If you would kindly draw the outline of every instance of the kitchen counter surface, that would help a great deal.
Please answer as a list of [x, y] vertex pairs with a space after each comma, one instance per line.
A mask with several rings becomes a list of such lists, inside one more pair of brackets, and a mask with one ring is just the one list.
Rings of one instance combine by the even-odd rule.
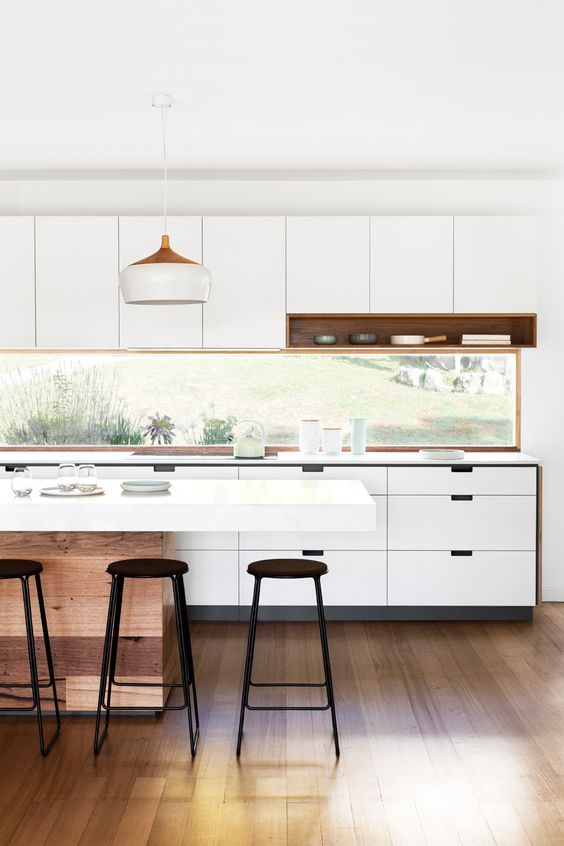
[[208, 531], [241, 532], [264, 531], [268, 532], [301, 531], [373, 531], [376, 527], [376, 508], [360, 480], [234, 480], [174, 480], [168, 492], [144, 494], [123, 492], [118, 481], [101, 479], [105, 494], [86, 497], [50, 497], [39, 494], [42, 484], [36, 481], [32, 494], [28, 497], [14, 497], [9, 481], [0, 482], [0, 532], [145, 532]]
[[347, 452], [334, 456], [327, 456], [321, 453], [314, 455], [304, 455], [297, 452], [282, 452], [264, 459], [235, 459], [226, 455], [217, 456], [203, 455], [135, 455], [131, 452], [90, 452], [70, 451], [52, 452], [39, 450], [20, 452], [0, 451], [0, 465], [10, 464], [45, 465], [57, 465], [62, 462], [91, 463], [98, 465], [138, 466], [160, 464], [208, 466], [276, 466], [309, 464], [340, 465], [420, 465], [439, 466], [443, 464], [507, 465], [540, 464], [539, 458], [520, 452], [467, 452], [463, 461], [440, 461], [422, 458], [417, 451], [409, 452], [377, 452], [367, 453], [361, 456], [354, 456]]

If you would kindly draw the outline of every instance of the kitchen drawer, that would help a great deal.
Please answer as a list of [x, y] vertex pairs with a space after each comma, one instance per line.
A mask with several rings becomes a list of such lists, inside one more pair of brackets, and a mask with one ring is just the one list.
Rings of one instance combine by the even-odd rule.
[[156, 465], [132, 466], [125, 464], [121, 466], [112, 466], [106, 467], [102, 465], [97, 466], [98, 478], [115, 479], [158, 479], [162, 478], [171, 481], [177, 480], [238, 479], [237, 467], [208, 467], [202, 466], [196, 467], [177, 465], [164, 461]]
[[239, 466], [239, 479], [331, 479], [360, 480], [364, 485], [369, 493], [373, 495], [385, 495], [387, 491], [387, 467], [329, 466], [316, 463], [287, 467], [259, 467]]
[[387, 522], [387, 496], [373, 496], [372, 499], [376, 506], [376, 520], [377, 530], [373, 532], [291, 532], [283, 533], [245, 532], [240, 534], [239, 545], [242, 550], [286, 549], [331, 550], [386, 550]]
[[428, 467], [390, 467], [388, 471], [388, 494], [393, 495], [465, 494], [520, 495], [536, 495], [536, 467], [491, 467], [471, 466], [465, 463], [452, 466]]
[[189, 567], [189, 571], [184, 577], [185, 587], [188, 606], [199, 605], [238, 605], [239, 597], [238, 551], [225, 551], [193, 550], [177, 549], [176, 558], [186, 562]]
[[393, 496], [388, 498], [388, 549], [396, 550], [534, 550], [536, 546], [536, 496], [475, 496], [465, 501], [437, 495], [433, 496]]
[[[58, 465], [54, 466], [42, 465], [35, 466], [31, 464], [26, 464], [25, 460], [17, 463], [18, 464], [3, 465], [0, 469], [0, 478], [11, 480], [14, 466], [26, 466], [30, 467], [33, 479], [41, 480], [42, 479], [55, 479], [56, 477]], [[7, 469], [8, 466], [11, 469]]]
[[526, 551], [499, 551], [475, 552], [470, 556], [452, 556], [449, 551], [389, 552], [388, 557], [388, 605], [393, 606], [533, 606], [536, 602], [536, 568], [535, 553]]
[[[321, 582], [325, 605], [346, 606], [365, 606], [370, 605], [381, 606], [386, 604], [386, 553], [374, 551], [343, 551], [327, 551], [323, 556], [314, 556], [315, 560], [323, 560], [329, 568], [328, 574], [322, 577]], [[300, 606], [315, 605], [315, 592], [313, 580], [308, 578], [299, 580], [285, 580], [263, 579], [260, 600], [261, 605]], [[254, 578], [246, 572], [247, 566], [253, 561], [271, 558], [302, 558], [302, 550], [262, 550], [239, 552], [240, 579], [240, 605], [247, 606], [251, 605], [254, 583]]]

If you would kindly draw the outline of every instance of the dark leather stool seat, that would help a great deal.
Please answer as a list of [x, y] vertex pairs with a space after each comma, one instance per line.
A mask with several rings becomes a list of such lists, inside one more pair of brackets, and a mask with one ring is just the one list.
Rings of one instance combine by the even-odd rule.
[[250, 575], [260, 578], [294, 579], [319, 577], [326, 574], [328, 570], [327, 566], [324, 562], [298, 559], [265, 559], [253, 562], [248, 566], [247, 571]]
[[[277, 559], [263, 559], [250, 563], [247, 568], [248, 574], [254, 577], [254, 589], [251, 609], [243, 683], [237, 744], [237, 756], [240, 756], [245, 715], [246, 710], [287, 711], [319, 711], [330, 710], [331, 714], [336, 756], [340, 754], [339, 740], [325, 617], [321, 586], [321, 577], [328, 573], [328, 566], [322, 561], [300, 558], [281, 558]], [[286, 580], [311, 578], [314, 582], [322, 657], [325, 677], [323, 681], [310, 683], [287, 681], [256, 682], [252, 680], [252, 675], [262, 579]], [[250, 687], [267, 687], [325, 688], [327, 699], [326, 704], [317, 706], [302, 705], [298, 706], [251, 705], [249, 701]]]
[[[187, 710], [191, 754], [195, 757], [199, 734], [199, 719], [194, 669], [183, 575], [189, 572], [189, 567], [184, 561], [160, 558], [132, 558], [109, 563], [106, 571], [111, 577], [111, 587], [102, 659], [94, 741], [94, 754], [98, 754], [107, 735], [111, 712], [144, 711], [171, 711]], [[117, 681], [116, 668], [124, 587], [127, 579], [171, 579], [180, 663], [181, 682], [165, 682]], [[182, 688], [184, 701], [180, 705], [144, 706], [117, 706], [111, 704], [112, 690], [116, 688]], [[101, 730], [102, 710], [105, 714], [104, 726]]]
[[43, 568], [41, 563], [33, 560], [19, 559], [4, 559], [0, 561], [0, 579], [12, 579], [33, 576], [42, 572]]
[[[10, 682], [0, 684], [0, 688], [31, 689], [32, 705], [23, 707], [14, 706], [2, 707], [0, 711], [35, 711], [38, 724], [40, 751], [44, 757], [48, 754], [54, 742], [59, 735], [61, 726], [55, 676], [40, 575], [43, 570], [42, 564], [38, 561], [26, 559], [0, 559], [0, 580], [19, 580], [21, 584], [29, 662], [30, 682]], [[30, 580], [34, 581], [41, 624], [48, 674], [48, 681], [40, 682], [38, 673], [30, 587]], [[56, 722], [55, 730], [46, 743], [44, 732], [41, 696], [40, 691], [45, 688], [51, 688]], [[2, 608], [0, 603], [0, 616], [2, 613]]]
[[127, 559], [111, 563], [107, 568], [107, 572], [113, 576], [120, 576], [126, 578], [163, 578], [183, 575], [187, 573], [189, 569], [187, 563], [171, 559], [147, 558], [136, 558], [134, 559]]

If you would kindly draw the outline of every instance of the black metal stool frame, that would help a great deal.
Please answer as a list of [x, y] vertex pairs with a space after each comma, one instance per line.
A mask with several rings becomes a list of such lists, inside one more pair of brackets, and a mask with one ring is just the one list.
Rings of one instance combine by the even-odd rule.
[[[118, 682], [115, 677], [122, 603], [125, 577], [113, 575], [112, 580], [102, 661], [99, 695], [96, 718], [95, 738], [93, 750], [95, 755], [99, 754], [108, 731], [111, 711], [119, 712], [140, 711], [175, 711], [187, 709], [191, 755], [195, 757], [199, 736], [199, 716], [185, 592], [182, 575], [169, 577], [172, 581], [182, 683], [122, 682]], [[111, 706], [111, 686], [140, 687], [183, 688], [183, 704], [176, 706], [141, 706], [129, 707]], [[105, 722], [103, 730], [100, 735], [101, 710], [105, 710]], [[193, 719], [190, 687], [192, 688], [194, 715]]]
[[[318, 683], [279, 682], [252, 682], [252, 673], [258, 616], [261, 584], [261, 580], [266, 577], [254, 575], [255, 581], [249, 626], [240, 715], [237, 748], [237, 756], [240, 756], [245, 714], [245, 710], [264, 711], [322, 711], [331, 710], [332, 723], [336, 756], [340, 756], [340, 748], [334, 696], [325, 616], [322, 595], [320, 576], [306, 576], [314, 579], [316, 599], [325, 681]], [[253, 706], [249, 704], [250, 687], [278, 687], [325, 688], [327, 695], [327, 704], [320, 706]]]
[[[41, 756], [46, 757], [60, 733], [61, 723], [56, 688], [56, 684], [42, 588], [39, 574], [34, 574], [44, 641], [44, 645], [49, 676], [49, 682], [40, 683], [38, 675], [29, 584], [29, 576], [5, 577], [0, 578], [17, 578], [21, 582], [25, 620], [31, 683], [13, 683], [0, 685], [2, 689], [32, 689], [32, 705], [23, 707], [0, 707], [0, 712], [28, 712], [36, 709]], [[56, 727], [48, 743], [45, 743], [43, 720], [41, 705], [40, 689], [52, 688], [56, 722]]]

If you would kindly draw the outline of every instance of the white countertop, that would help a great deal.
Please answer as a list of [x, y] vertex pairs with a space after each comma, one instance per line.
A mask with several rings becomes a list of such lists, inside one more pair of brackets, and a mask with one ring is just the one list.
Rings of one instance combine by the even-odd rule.
[[262, 460], [244, 459], [235, 459], [226, 455], [217, 456], [203, 455], [180, 456], [176, 455], [135, 455], [131, 452], [97, 452], [63, 451], [59, 452], [37, 451], [14, 452], [0, 450], [0, 464], [57, 465], [62, 462], [89, 463], [100, 465], [152, 465], [157, 464], [227, 466], [249, 465], [258, 466], [297, 465], [321, 463], [327, 465], [395, 465], [410, 464], [434, 466], [444, 464], [506, 464], [510, 465], [531, 464], [540, 464], [539, 459], [525, 453], [517, 452], [467, 452], [463, 461], [440, 461], [422, 458], [417, 451], [409, 452], [373, 452], [358, 456], [346, 452], [335, 456], [327, 456], [321, 453], [314, 455], [304, 455], [297, 452], [282, 452]]
[[10, 481], [0, 481], [0, 532], [23, 531], [31, 532], [50, 531], [65, 532], [80, 531], [218, 531], [274, 532], [297, 531], [372, 531], [376, 529], [376, 507], [361, 482], [354, 480], [198, 480], [191, 481], [175, 480], [167, 493], [144, 494], [123, 492], [118, 481], [101, 481], [105, 495], [85, 497], [47, 497], [38, 493], [42, 484], [36, 480], [33, 493], [28, 497], [13, 496]]

